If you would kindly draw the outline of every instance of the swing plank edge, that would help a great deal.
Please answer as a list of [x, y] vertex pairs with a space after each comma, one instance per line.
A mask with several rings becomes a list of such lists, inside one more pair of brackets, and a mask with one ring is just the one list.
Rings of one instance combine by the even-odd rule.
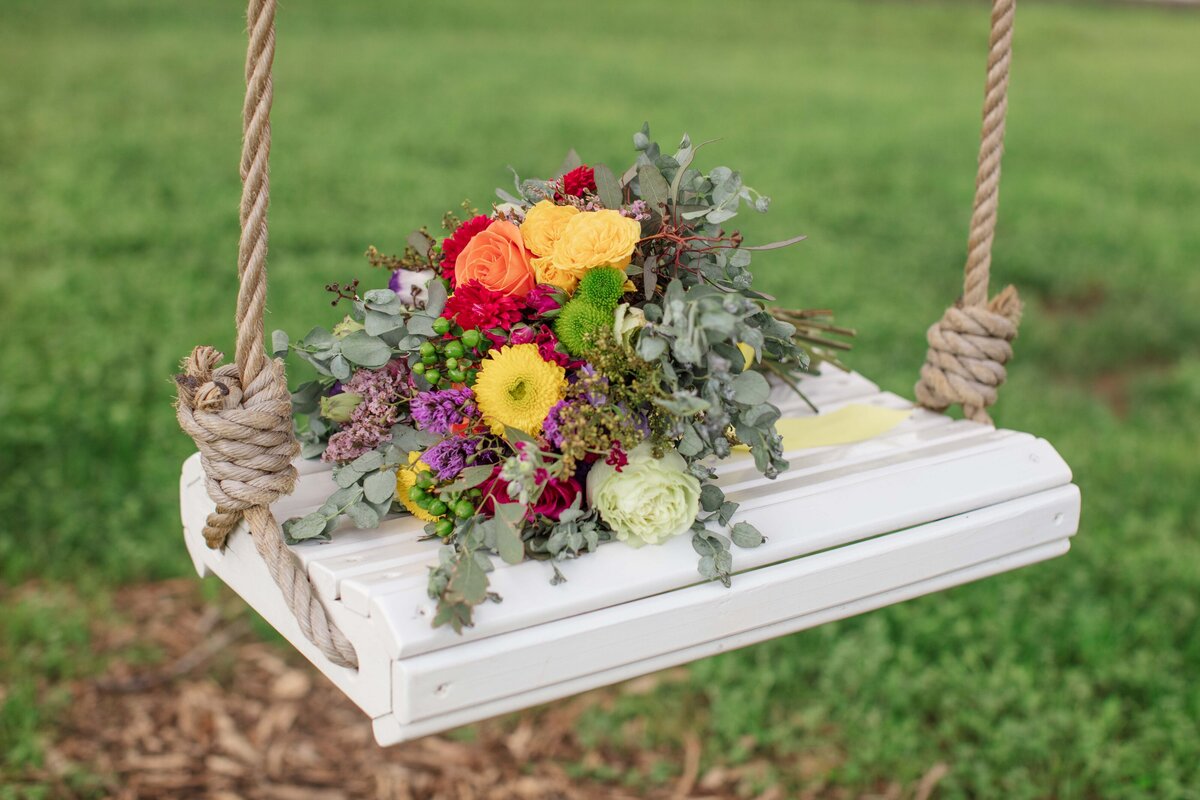
[[[1035, 437], [917, 410], [907, 422], [873, 440], [788, 454], [793, 467], [774, 483], [750, 474], [745, 464], [723, 463], [721, 481], [742, 506], [736, 518], [757, 524], [769, 540], [757, 549], [736, 551], [733, 588], [697, 582], [694, 553], [685, 537], [638, 551], [613, 545], [562, 566], [568, 585], [551, 588], [545, 563], [499, 564], [491, 579], [505, 602], [481, 607], [477, 624], [463, 636], [430, 627], [424, 575], [438, 544], [420, 540], [420, 524], [408, 517], [388, 521], [376, 531], [339, 530], [330, 544], [294, 546], [329, 614], [354, 645], [361, 661], [358, 672], [333, 665], [304, 637], [243, 525], [223, 552], [208, 549], [200, 532], [211, 508], [197, 454], [185, 461], [181, 477], [181, 507], [186, 545], [200, 575], [214, 574], [240, 595], [372, 718], [379, 744], [392, 744], [783, 635], [1061, 555], [1078, 527], [1080, 501], [1069, 468], [1049, 443]], [[857, 373], [830, 370], [803, 380], [804, 391], [826, 412], [850, 401], [895, 409], [912, 407], [909, 401], [883, 391]], [[320, 504], [332, 485], [326, 464], [303, 462], [298, 490], [272, 507], [278, 518], [293, 516]], [[791, 417], [811, 414], [785, 392], [773, 398]]]

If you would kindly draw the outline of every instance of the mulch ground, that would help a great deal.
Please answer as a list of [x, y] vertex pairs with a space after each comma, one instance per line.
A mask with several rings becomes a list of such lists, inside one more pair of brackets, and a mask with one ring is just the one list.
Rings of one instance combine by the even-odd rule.
[[[188, 798], [286, 800], [338, 800], [342, 798], [492, 800], [544, 798], [745, 798], [746, 775], [735, 768], [700, 769], [700, 745], [694, 738], [675, 751], [620, 753], [589, 751], [578, 740], [572, 727], [582, 712], [622, 691], [649, 691], [647, 681], [596, 692], [475, 726], [473, 738], [434, 736], [383, 750], [374, 743], [368, 719], [307, 662], [285, 647], [260, 640], [236, 602], [205, 603], [194, 579], [132, 586], [118, 592], [113, 618], [95, 621], [93, 647], [107, 665], [100, 676], [71, 685], [73, 703], [55, 725], [42, 774], [28, 776], [64, 797], [75, 796], [68, 777], [80, 768], [98, 777], [100, 793], [115, 798]], [[674, 781], [632, 793], [627, 786], [581, 781], [567, 771], [624, 775], [665, 759], [676, 765]], [[780, 800], [785, 794], [777, 788], [759, 798]]]

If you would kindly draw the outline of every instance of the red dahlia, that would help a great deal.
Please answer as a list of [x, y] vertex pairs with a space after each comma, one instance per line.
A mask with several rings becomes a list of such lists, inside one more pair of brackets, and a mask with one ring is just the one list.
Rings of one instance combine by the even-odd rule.
[[442, 250], [443, 256], [440, 264], [442, 276], [449, 281], [452, 288], [454, 284], [456, 262], [461, 252], [475, 235], [489, 227], [492, 221], [488, 216], [480, 215], [462, 223], [453, 233], [442, 242]]
[[556, 200], [562, 201], [563, 196], [583, 197], [588, 193], [595, 193], [597, 189], [594, 177], [594, 169], [586, 165], [582, 165], [563, 175], [561, 180], [562, 184], [562, 191], [556, 195]]
[[452, 296], [448, 300], [441, 316], [455, 321], [464, 329], [478, 328], [485, 330], [496, 328], [507, 330], [521, 320], [525, 306], [523, 298], [500, 294], [486, 288], [477, 281], [470, 281], [456, 288]]

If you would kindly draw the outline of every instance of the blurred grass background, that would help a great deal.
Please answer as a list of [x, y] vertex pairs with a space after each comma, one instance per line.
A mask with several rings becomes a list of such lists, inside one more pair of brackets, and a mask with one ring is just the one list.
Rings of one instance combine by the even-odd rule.
[[[1200, 493], [1200, 80], [1200, 13], [1140, 6], [1027, 3], [1019, 11], [994, 282], [1018, 283], [1028, 310], [996, 421], [1050, 438], [1074, 468], [1085, 499], [1082, 533], [1067, 558], [695, 664], [688, 680], [590, 712], [578, 725], [589, 742], [629, 748], [701, 735], [707, 764], [770, 756], [769, 784], [864, 791], [886, 777], [910, 782], [939, 760], [952, 766], [938, 790], [946, 797], [1200, 797]], [[628, 163], [631, 133], [647, 118], [662, 143], [723, 137], [700, 160], [731, 165], [774, 201], [771, 214], [743, 220], [750, 241], [809, 234], [802, 246], [756, 258], [757, 280], [788, 305], [828, 306], [861, 331], [851, 363], [887, 389], [909, 394], [924, 351], [923, 330], [958, 293], [976, 154], [989, 10], [979, 2], [717, 2], [639, 4], [287, 2], [278, 18], [269, 326], [301, 331], [330, 314], [322, 284], [354, 277], [381, 284], [359, 256], [369, 243], [386, 251], [466, 198], [485, 206], [511, 165], [524, 175], [551, 173], [571, 145], [589, 162]], [[239, 3], [3, 0], [0, 18], [0, 582], [11, 588], [31, 580], [78, 587], [101, 610], [113, 585], [185, 574], [191, 569], [179, 536], [176, 479], [190, 445], [172, 420], [170, 373], [194, 343], [210, 342], [232, 352], [243, 31]], [[5, 609], [0, 625], [0, 770], [33, 758], [54, 706], [36, 687], [84, 668], [86, 624], [54, 607]]]

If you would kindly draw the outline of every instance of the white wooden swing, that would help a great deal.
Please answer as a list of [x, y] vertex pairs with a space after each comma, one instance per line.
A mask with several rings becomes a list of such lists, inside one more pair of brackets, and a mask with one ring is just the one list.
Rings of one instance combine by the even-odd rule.
[[[180, 421], [201, 447], [182, 467], [181, 506], [185, 540], [199, 575], [216, 574], [296, 646], [372, 719], [377, 742], [389, 745], [779, 636], [1062, 555], [1078, 526], [1080, 497], [1068, 467], [1048, 442], [1027, 434], [993, 428], [985, 412], [1001, 382], [1019, 307], [1010, 289], [988, 304], [987, 275], [995, 219], [1014, 0], [994, 0], [983, 135], [964, 298], [929, 332], [931, 349], [916, 393], [924, 405], [941, 409], [959, 402], [970, 419], [958, 421], [920, 407], [903, 424], [869, 441], [789, 452], [790, 470], [772, 482], [761, 477], [746, 460], [721, 464], [721, 485], [745, 518], [769, 535], [766, 545], [739, 552], [733, 588], [699, 581], [687, 536], [641, 551], [614, 545], [560, 567], [569, 584], [550, 586], [546, 564], [497, 565], [491, 584], [505, 600], [479, 614], [476, 626], [459, 634], [429, 625], [434, 605], [425, 594], [427, 567], [436, 561], [436, 542], [420, 541], [421, 524], [409, 516], [390, 520], [374, 531], [340, 530], [330, 544], [284, 546], [277, 523], [320, 506], [333, 487], [327, 464], [296, 462], [282, 368], [267, 358], [262, 343], [274, 0], [251, 0], [245, 127], [237, 364], [181, 387]], [[851, 402], [905, 410], [913, 405], [852, 372], [829, 369], [801, 384], [823, 414]], [[245, 518], [223, 551], [208, 548], [205, 525], [230, 524]], [[790, 417], [810, 414], [786, 388], [773, 398]]]

